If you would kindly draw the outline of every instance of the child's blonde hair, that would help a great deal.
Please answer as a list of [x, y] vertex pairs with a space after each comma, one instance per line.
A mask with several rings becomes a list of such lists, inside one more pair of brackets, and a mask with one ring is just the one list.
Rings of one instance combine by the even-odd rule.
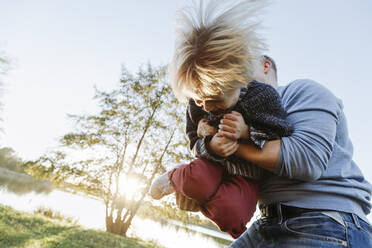
[[256, 31], [259, 26], [259, 22], [257, 16], [258, 12], [266, 5], [267, 1], [263, 0], [226, 1], [218, 0], [211, 0], [204, 6], [204, 0], [201, 0], [199, 6], [195, 5], [179, 10], [176, 24], [176, 40], [174, 56], [169, 68], [170, 78], [173, 90], [178, 99], [185, 101], [189, 97], [197, 96], [198, 98], [203, 99], [216, 97], [233, 89], [244, 86], [252, 80], [252, 75], [254, 64], [259, 55], [261, 55], [266, 46]]

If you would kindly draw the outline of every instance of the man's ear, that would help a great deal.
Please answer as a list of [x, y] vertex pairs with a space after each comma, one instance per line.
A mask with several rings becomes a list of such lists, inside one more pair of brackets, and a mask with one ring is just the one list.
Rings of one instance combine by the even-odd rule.
[[264, 74], [268, 74], [272, 65], [270, 61], [269, 60], [265, 60], [265, 61], [263, 65], [264, 69], [263, 67], [264, 71]]

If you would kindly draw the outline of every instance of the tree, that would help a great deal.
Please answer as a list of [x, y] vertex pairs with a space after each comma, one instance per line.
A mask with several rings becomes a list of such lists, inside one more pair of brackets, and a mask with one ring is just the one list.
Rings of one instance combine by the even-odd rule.
[[6, 57], [3, 52], [0, 51], [0, 74], [4, 75], [5, 74], [6, 74], [9, 68], [9, 61]]
[[0, 187], [5, 187], [7, 190], [17, 194], [25, 194], [34, 191], [38, 193], [49, 193], [52, 189], [52, 185], [48, 182], [42, 180], [38, 180], [25, 173], [22, 159], [17, 156], [12, 148], [6, 147], [2, 147], [0, 150]]
[[[97, 90], [95, 98], [99, 103], [100, 110], [98, 114], [86, 115], [69, 115], [76, 122], [75, 130], [65, 135], [61, 140], [63, 147], [74, 151], [79, 156], [83, 155], [77, 151], [84, 151], [89, 152], [85, 159], [73, 161], [72, 156], [65, 151], [57, 151], [42, 157], [35, 161], [27, 163], [28, 169], [34, 175], [48, 179], [58, 184], [85, 191], [102, 199], [106, 208], [106, 227], [107, 231], [125, 236], [132, 221], [147, 194], [152, 181], [156, 175], [165, 171], [164, 164], [174, 165], [189, 157], [183, 132], [183, 124], [184, 106], [177, 102], [167, 81], [164, 68], [154, 68], [148, 64], [147, 69], [142, 69], [134, 76], [123, 67], [122, 76], [118, 87], [109, 93]], [[134, 195], [129, 195], [128, 187], [139, 187]], [[137, 184], [133, 186], [133, 180]]]
[[[6, 75], [9, 69], [10, 62], [9, 61], [9, 60], [4, 53], [5, 52], [0, 51], [0, 79], [1, 79], [1, 76]], [[3, 91], [3, 84], [1, 80], [0, 80], [0, 96], [2, 95]], [[0, 110], [2, 110], [2, 102], [0, 102]], [[2, 131], [1, 127], [0, 130], [1, 131]], [[1, 117], [0, 120], [2, 120]]]
[[5, 169], [14, 171], [20, 173], [24, 173], [24, 169], [22, 166], [22, 160], [18, 157], [16, 156], [15, 152], [12, 148], [8, 147], [3, 147], [1, 148], [0, 149], [0, 167]]

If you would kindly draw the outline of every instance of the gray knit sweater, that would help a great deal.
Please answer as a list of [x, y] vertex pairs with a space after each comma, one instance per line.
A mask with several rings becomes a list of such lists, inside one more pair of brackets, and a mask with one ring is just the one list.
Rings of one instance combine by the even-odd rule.
[[349, 136], [346, 117], [343, 111], [342, 101], [333, 95], [330, 91], [320, 84], [308, 79], [300, 79], [277, 89], [282, 99], [282, 103], [288, 114], [288, 119], [295, 128], [291, 136], [281, 138], [281, 147], [275, 172], [260, 182], [260, 205], [266, 205], [280, 203], [301, 208], [320, 209], [326, 209], [354, 213], [367, 222], [366, 215], [370, 213], [371, 207], [371, 198], [372, 186], [364, 177], [360, 169], [353, 159], [353, 145]]
[[252, 179], [261, 179], [267, 172], [255, 165], [234, 155], [227, 158], [220, 157], [210, 154], [206, 148], [206, 144], [213, 136], [209, 136], [202, 138], [198, 138], [197, 133], [198, 122], [203, 118], [207, 119], [209, 124], [218, 128], [218, 125], [223, 115], [234, 110], [242, 114], [246, 124], [250, 126], [250, 140], [241, 140], [238, 142], [250, 143], [261, 149], [262, 149], [266, 141], [276, 139], [290, 135], [293, 130], [292, 126], [286, 119], [287, 114], [281, 104], [281, 99], [278, 93], [272, 86], [255, 81], [253, 81], [241, 89], [239, 100], [235, 106], [223, 113], [216, 116], [209, 112], [205, 112], [202, 107], [197, 106], [191, 98], [189, 102], [186, 116], [187, 120], [186, 127], [186, 132], [190, 142], [190, 148], [196, 157], [207, 159], [222, 165], [226, 168], [227, 175], [240, 175]]

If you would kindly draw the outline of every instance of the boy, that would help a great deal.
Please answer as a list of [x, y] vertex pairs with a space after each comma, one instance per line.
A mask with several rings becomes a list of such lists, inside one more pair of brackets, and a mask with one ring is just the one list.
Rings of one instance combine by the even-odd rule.
[[[151, 190], [151, 194], [155, 199], [159, 199], [165, 195], [172, 193], [174, 190], [196, 201], [200, 207], [201, 212], [217, 224], [221, 230], [229, 233], [232, 237], [237, 238], [246, 230], [245, 226], [254, 213], [258, 196], [258, 191], [255, 181], [264, 176], [265, 172], [254, 165], [235, 156], [230, 156], [235, 150], [227, 151], [227, 158], [210, 153], [206, 146], [213, 144], [212, 140], [223, 139], [227, 145], [239, 142], [250, 142], [259, 147], [263, 146], [265, 141], [288, 135], [292, 132], [291, 126], [285, 119], [286, 114], [280, 104], [280, 99], [275, 90], [271, 86], [253, 81], [241, 90], [238, 86], [234, 91], [240, 93], [237, 103], [228, 101], [227, 98], [214, 99], [210, 106], [214, 111], [207, 112], [198, 104], [198, 100], [190, 99], [188, 105], [186, 130], [190, 143], [190, 148], [198, 158], [189, 164], [175, 168], [155, 181]], [[236, 139], [226, 139], [220, 134], [224, 131], [234, 127], [242, 126], [241, 132], [236, 135]], [[246, 123], [250, 125], [250, 138], [248, 132]], [[256, 128], [261, 131], [251, 132]], [[231, 99], [231, 94], [225, 94]], [[221, 124], [220, 119], [225, 116]]]
[[[189, 164], [177, 167], [155, 180], [150, 193], [156, 200], [174, 191], [196, 201], [202, 213], [216, 223], [222, 231], [226, 231], [236, 239], [246, 230], [245, 226], [254, 213], [258, 197], [258, 190], [255, 181], [262, 177], [265, 172], [256, 166], [233, 155], [241, 142], [251, 142], [261, 149], [266, 141], [289, 135], [292, 130], [291, 125], [285, 120], [286, 114], [281, 105], [281, 99], [273, 87], [253, 80], [253, 68], [263, 57], [256, 56], [263, 50], [264, 45], [255, 32], [257, 24], [247, 22], [248, 17], [255, 13], [262, 6], [256, 1], [248, 1], [240, 2], [222, 12], [217, 12], [215, 2], [210, 2], [204, 10], [202, 0], [199, 10], [182, 12], [180, 34], [177, 40], [174, 59], [170, 67], [174, 93], [181, 99], [189, 98], [186, 130], [190, 143], [190, 147], [198, 158]], [[195, 18], [187, 15], [194, 11], [199, 15]], [[235, 23], [242, 23], [238, 27]], [[248, 132], [248, 124], [251, 128]]]

